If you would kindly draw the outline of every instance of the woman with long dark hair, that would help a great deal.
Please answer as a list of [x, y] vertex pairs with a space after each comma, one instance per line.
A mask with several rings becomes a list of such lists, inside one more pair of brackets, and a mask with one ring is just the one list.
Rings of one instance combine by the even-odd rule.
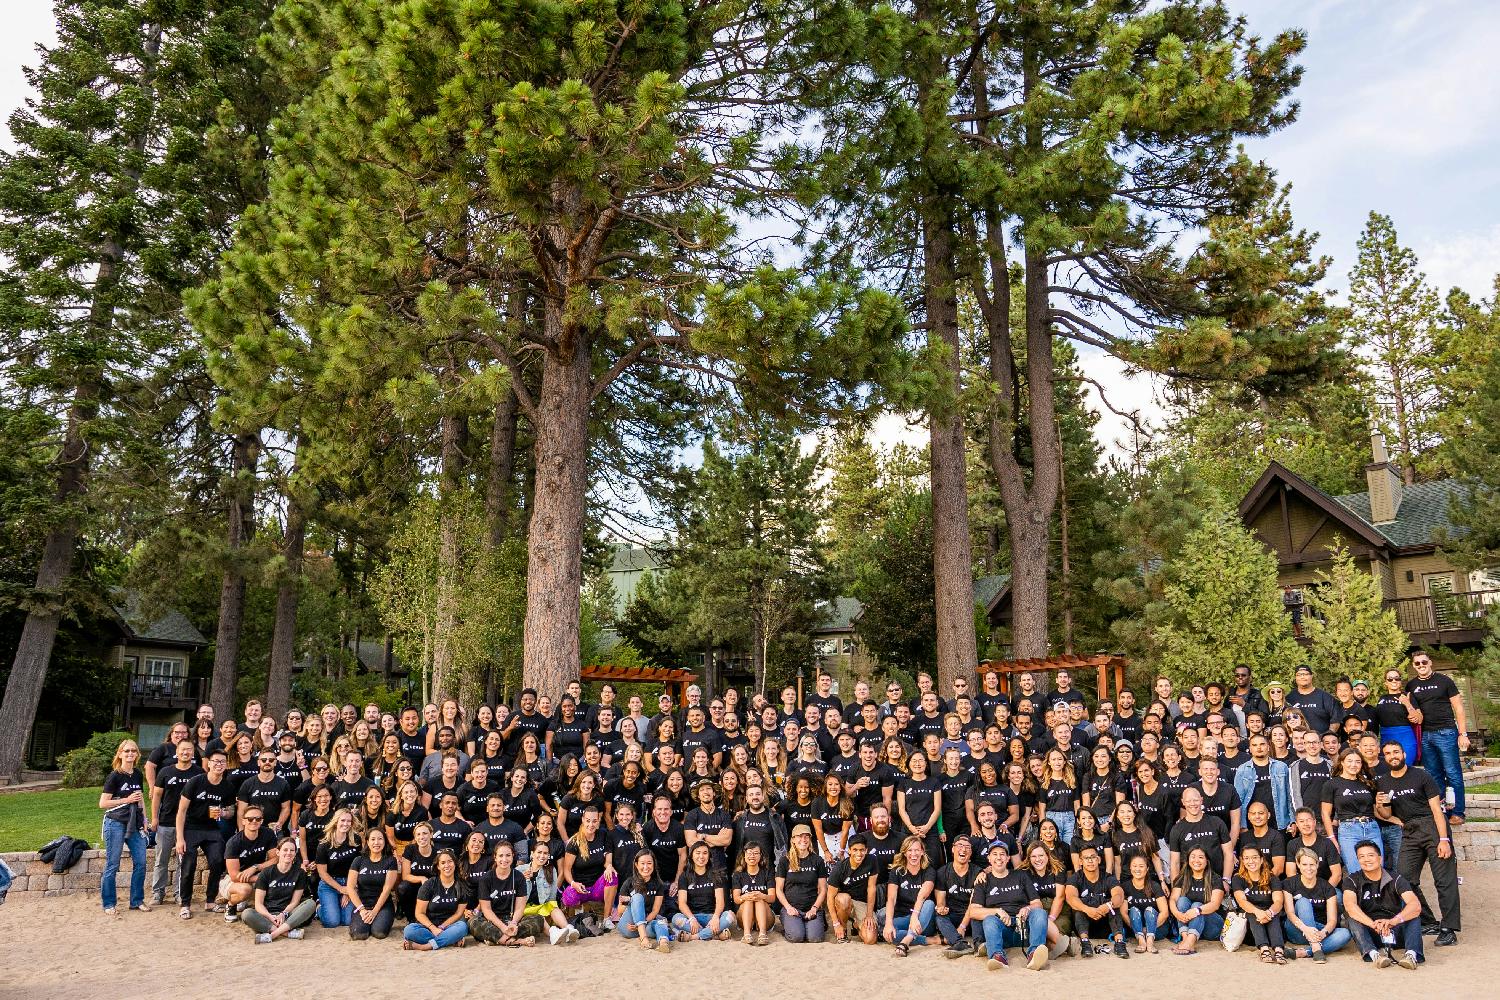
[[436, 856], [436, 874], [425, 881], [417, 891], [413, 921], [403, 931], [403, 946], [404, 950], [433, 951], [446, 947], [465, 947], [468, 931], [467, 916], [469, 887], [457, 876], [457, 862], [452, 852], [442, 849]]
[[689, 849], [688, 864], [679, 875], [676, 888], [677, 913], [670, 920], [680, 942], [694, 937], [704, 941], [715, 939], [727, 940], [735, 923], [733, 910], [728, 907], [728, 878], [722, 870], [712, 864], [713, 852], [706, 840], [699, 840]]
[[1283, 965], [1287, 962], [1281, 919], [1283, 908], [1283, 897], [1267, 860], [1255, 846], [1247, 846], [1241, 852], [1239, 865], [1231, 882], [1230, 891], [1238, 909], [1245, 916], [1252, 939], [1259, 950], [1261, 963]]
[[1209, 863], [1207, 854], [1202, 847], [1193, 847], [1171, 889], [1170, 909], [1178, 924], [1180, 940], [1172, 953], [1180, 955], [1195, 954], [1199, 940], [1217, 940], [1222, 933], [1224, 922], [1222, 909], [1225, 896], [1224, 889]]
[[497, 843], [490, 858], [487, 873], [471, 894], [478, 901], [469, 918], [470, 931], [474, 938], [491, 946], [532, 947], [536, 942], [535, 937], [523, 933], [521, 925], [528, 898], [528, 882], [515, 866], [515, 848], [507, 840]]
[[373, 826], [364, 835], [364, 851], [350, 864], [346, 892], [351, 909], [349, 924], [351, 940], [364, 940], [372, 937], [380, 941], [389, 935], [396, 915], [395, 890], [401, 873], [399, 863], [387, 849], [386, 835], [383, 828]]
[[1167, 926], [1169, 919], [1167, 896], [1162, 883], [1152, 866], [1154, 853], [1132, 853], [1126, 862], [1126, 877], [1122, 882], [1127, 918], [1136, 940], [1135, 953], [1157, 953], [1155, 941], [1159, 931]]
[[1356, 872], [1360, 869], [1355, 847], [1362, 841], [1371, 840], [1380, 848], [1384, 862], [1383, 839], [1375, 819], [1376, 789], [1358, 748], [1347, 748], [1339, 754], [1334, 776], [1325, 783], [1321, 808], [1325, 835], [1337, 842], [1346, 872]]
[[672, 889], [658, 877], [654, 854], [647, 849], [637, 853], [632, 862], [630, 876], [621, 883], [621, 897], [625, 902], [624, 911], [616, 926], [619, 933], [627, 939], [639, 939], [643, 948], [670, 952], [672, 933], [667, 917]]
[[743, 933], [743, 939], [747, 945], [765, 945], [769, 943], [768, 936], [774, 920], [772, 905], [776, 898], [773, 874], [766, 866], [761, 845], [751, 840], [743, 848], [731, 882], [731, 895]]
[[813, 803], [811, 819], [819, 851], [826, 863], [831, 865], [847, 853], [848, 843], [853, 827], [853, 809], [842, 780], [838, 774], [829, 773], [823, 781], [823, 795]]

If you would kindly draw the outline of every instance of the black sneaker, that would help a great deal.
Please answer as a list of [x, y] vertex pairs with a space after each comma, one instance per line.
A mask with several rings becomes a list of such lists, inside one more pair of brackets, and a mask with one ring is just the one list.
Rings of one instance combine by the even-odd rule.
[[1440, 925], [1436, 922], [1423, 922], [1421, 930], [1422, 936], [1434, 936], [1440, 933], [1442, 929]]
[[1441, 928], [1437, 935], [1435, 943], [1440, 946], [1455, 946], [1458, 942], [1457, 936], [1454, 930], [1446, 928]]
[[1080, 938], [1079, 942], [1081, 957], [1086, 959], [1094, 956], [1094, 950], [1092, 944], [1088, 938]]
[[1130, 954], [1123, 939], [1116, 939], [1113, 947], [1113, 951], [1116, 956], [1120, 958], [1126, 959], [1130, 958]]

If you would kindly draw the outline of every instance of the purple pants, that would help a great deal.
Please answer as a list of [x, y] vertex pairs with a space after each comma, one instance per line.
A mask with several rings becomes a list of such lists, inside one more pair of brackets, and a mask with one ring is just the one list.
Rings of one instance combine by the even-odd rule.
[[570, 884], [564, 887], [559, 894], [559, 899], [563, 906], [570, 908], [574, 908], [588, 902], [602, 902], [604, 898], [604, 889], [617, 885], [617, 877], [614, 872], [606, 875], [602, 875], [591, 885], [586, 894], [579, 891], [574, 885]]

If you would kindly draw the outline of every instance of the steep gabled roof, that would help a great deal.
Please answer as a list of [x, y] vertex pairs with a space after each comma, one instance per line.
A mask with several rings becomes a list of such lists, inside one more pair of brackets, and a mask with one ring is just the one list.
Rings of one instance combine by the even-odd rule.
[[827, 603], [825, 620], [822, 625], [813, 629], [811, 634], [838, 633], [851, 631], [855, 620], [862, 610], [862, 603], [851, 597], [838, 597]]
[[1009, 593], [1010, 579], [1010, 574], [997, 574], [977, 578], [974, 582], [974, 596], [976, 605], [984, 608], [987, 613], [993, 610], [1002, 598]]
[[1296, 492], [1345, 528], [1352, 535], [1377, 548], [1386, 549], [1394, 544], [1364, 517], [1278, 462], [1272, 461], [1262, 475], [1247, 493], [1238, 506], [1239, 517], [1247, 524], [1273, 495], [1273, 490], [1287, 488]]
[[194, 648], [200, 648], [207, 645], [207, 640], [185, 615], [174, 608], [168, 608], [154, 620], [143, 612], [140, 594], [136, 591], [118, 588], [112, 595], [112, 609], [128, 640], [132, 642]]

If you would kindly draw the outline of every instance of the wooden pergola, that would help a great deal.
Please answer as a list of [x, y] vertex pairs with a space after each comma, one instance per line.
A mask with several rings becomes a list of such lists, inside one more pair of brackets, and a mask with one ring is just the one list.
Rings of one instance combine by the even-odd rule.
[[998, 672], [1002, 691], [1009, 695], [1012, 689], [1012, 677], [1024, 673], [1040, 673], [1053, 674], [1065, 669], [1075, 674], [1088, 670], [1095, 671], [1099, 701], [1110, 698], [1110, 682], [1113, 681], [1113, 695], [1116, 699], [1125, 685], [1125, 670], [1129, 660], [1118, 654], [1100, 653], [1086, 656], [1069, 654], [1044, 658], [981, 661], [976, 671], [982, 688], [982, 676], [988, 669]]
[[698, 680], [698, 674], [679, 668], [646, 667], [642, 666], [623, 666], [612, 664], [592, 664], [581, 667], [580, 676], [581, 681], [604, 681], [634, 683], [660, 683], [679, 705], [687, 705], [686, 693], [688, 686]]

